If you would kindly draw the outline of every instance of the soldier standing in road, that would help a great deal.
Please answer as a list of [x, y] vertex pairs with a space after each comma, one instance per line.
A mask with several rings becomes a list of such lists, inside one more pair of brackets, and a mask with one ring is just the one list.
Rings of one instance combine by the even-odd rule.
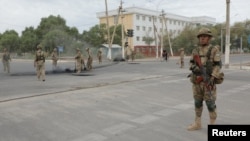
[[210, 124], [215, 124], [215, 123], [217, 116], [216, 108], [217, 108], [215, 103], [216, 99], [216, 84], [220, 84], [223, 82], [223, 78], [224, 74], [220, 72], [221, 70], [221, 66], [220, 64], [221, 60], [221, 56], [219, 51], [218, 48], [211, 45], [210, 42], [212, 35], [211, 31], [207, 28], [201, 28], [199, 32], [198, 33], [197, 37], [199, 41], [199, 46], [193, 49], [190, 60], [190, 69], [192, 72], [190, 75], [190, 80], [192, 83], [193, 96], [194, 100], [195, 114], [195, 120], [193, 124], [189, 125], [187, 129], [190, 131], [194, 130], [198, 130], [201, 129], [201, 119], [203, 107], [203, 101], [205, 101], [207, 108], [209, 112], [210, 122]]
[[93, 61], [92, 54], [89, 48], [86, 49], [86, 50], [88, 54], [87, 66], [87, 70], [92, 70], [92, 65]]
[[168, 54], [166, 50], [164, 49], [162, 53], [162, 59], [167, 61], [168, 59]]
[[36, 72], [38, 80], [46, 81], [45, 80], [45, 54], [42, 50], [42, 46], [40, 45], [37, 46], [37, 51], [35, 55], [34, 64], [35, 69], [36, 67]]
[[133, 62], [135, 60], [135, 56], [136, 54], [135, 50], [131, 50], [131, 58]]
[[11, 58], [9, 53], [6, 48], [4, 48], [2, 57], [2, 61], [4, 69], [4, 72], [10, 73], [10, 64]]
[[52, 53], [51, 56], [52, 62], [52, 66], [53, 70], [55, 70], [57, 66], [58, 57], [57, 48], [54, 48]]
[[102, 62], [102, 52], [101, 47], [98, 51], [97, 56], [99, 63], [100, 65]]
[[180, 64], [181, 64], [180, 68], [183, 68], [184, 66], [184, 54], [185, 56], [184, 48], [182, 48], [178, 51], [180, 51]]
[[83, 56], [79, 48], [76, 49], [77, 52], [74, 58], [75, 58], [75, 65], [76, 73], [80, 73], [82, 71], [82, 67], [84, 67], [81, 65], [86, 65], [84, 63]]

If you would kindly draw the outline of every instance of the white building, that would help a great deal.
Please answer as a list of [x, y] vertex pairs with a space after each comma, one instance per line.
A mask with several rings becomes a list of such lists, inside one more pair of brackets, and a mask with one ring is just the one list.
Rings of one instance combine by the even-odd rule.
[[[132, 48], [140, 47], [145, 46], [149, 47], [148, 46], [143, 39], [145, 37], [150, 37], [155, 38], [154, 31], [154, 24], [159, 35], [163, 34], [162, 33], [162, 29], [164, 29], [163, 32], [166, 35], [168, 32], [171, 37], [174, 37], [181, 33], [182, 30], [188, 25], [194, 26], [201, 25], [213, 25], [216, 23], [216, 19], [211, 17], [204, 16], [196, 17], [187, 17], [170, 13], [160, 12], [162, 11], [156, 11], [148, 9], [136, 7], [128, 7], [130, 8], [126, 8], [122, 9], [126, 12], [122, 12], [122, 17], [120, 13], [120, 16], [118, 20], [118, 10], [119, 9], [108, 11], [109, 26], [114, 26], [117, 22], [118, 21], [118, 24], [123, 24], [124, 26], [125, 32], [127, 32], [127, 29], [133, 29], [133, 38], [128, 38], [128, 41]], [[99, 18], [100, 22], [100, 24], [106, 24], [107, 22], [106, 11], [97, 13], [97, 17]], [[166, 24], [161, 22], [164, 16], [165, 18]], [[154, 41], [151, 45], [155, 47], [156, 43]]]

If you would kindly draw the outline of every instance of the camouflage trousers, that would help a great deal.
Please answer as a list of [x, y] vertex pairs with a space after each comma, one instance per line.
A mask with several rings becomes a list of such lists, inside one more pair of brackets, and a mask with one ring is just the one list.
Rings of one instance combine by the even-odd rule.
[[88, 70], [92, 70], [92, 67], [93, 61], [92, 57], [89, 57], [87, 61], [87, 68]]
[[10, 72], [10, 65], [9, 61], [7, 61], [3, 60], [2, 63], [3, 63], [4, 71], [5, 72], [11, 73]]
[[38, 80], [42, 80], [40, 79], [45, 80], [45, 65], [43, 61], [38, 61], [36, 65], [36, 71]]
[[82, 70], [82, 62], [81, 61], [77, 61], [76, 64], [76, 73], [80, 73]]
[[52, 69], [55, 70], [57, 66], [57, 60], [52, 60]]
[[210, 119], [215, 119], [217, 118], [216, 105], [215, 103], [216, 99], [217, 92], [216, 89], [216, 85], [212, 86], [213, 87], [208, 87], [202, 82], [199, 84], [193, 84], [192, 88], [193, 92], [194, 103], [195, 109], [195, 116], [197, 117], [201, 117], [203, 108], [203, 102], [205, 101], [208, 111], [209, 111]]

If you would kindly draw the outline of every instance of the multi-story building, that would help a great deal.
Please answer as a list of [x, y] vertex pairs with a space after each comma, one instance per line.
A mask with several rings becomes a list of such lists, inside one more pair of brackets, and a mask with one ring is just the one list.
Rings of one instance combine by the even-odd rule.
[[[185, 27], [189, 25], [193, 26], [202, 25], [214, 25], [217, 19], [210, 17], [205, 16], [195, 17], [187, 17], [170, 13], [166, 13], [162, 11], [156, 11], [148, 9], [136, 7], [130, 7], [120, 10], [123, 12], [119, 12], [119, 9], [108, 11], [108, 17], [106, 16], [106, 12], [97, 12], [97, 16], [99, 19], [100, 24], [106, 24], [108, 18], [109, 22], [109, 26], [113, 26], [117, 24], [122, 24], [124, 27], [126, 33], [128, 29], [133, 29], [133, 36], [126, 39], [131, 47], [136, 50], [136, 51], [148, 56], [154, 56], [156, 51], [156, 46], [159, 47], [158, 43], [161, 35], [165, 35], [167, 34], [171, 36], [171, 38], [176, 37]], [[145, 42], [144, 37], [153, 38], [154, 40], [150, 45]]]

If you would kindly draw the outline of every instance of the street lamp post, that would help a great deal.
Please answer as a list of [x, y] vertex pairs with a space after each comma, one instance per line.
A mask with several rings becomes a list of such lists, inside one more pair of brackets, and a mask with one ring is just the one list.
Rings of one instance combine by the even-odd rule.
[[230, 8], [229, 10], [230, 6], [230, 0], [226, 0], [226, 42], [225, 46], [226, 44], [225, 49], [225, 68], [229, 68], [229, 62], [230, 46]]

